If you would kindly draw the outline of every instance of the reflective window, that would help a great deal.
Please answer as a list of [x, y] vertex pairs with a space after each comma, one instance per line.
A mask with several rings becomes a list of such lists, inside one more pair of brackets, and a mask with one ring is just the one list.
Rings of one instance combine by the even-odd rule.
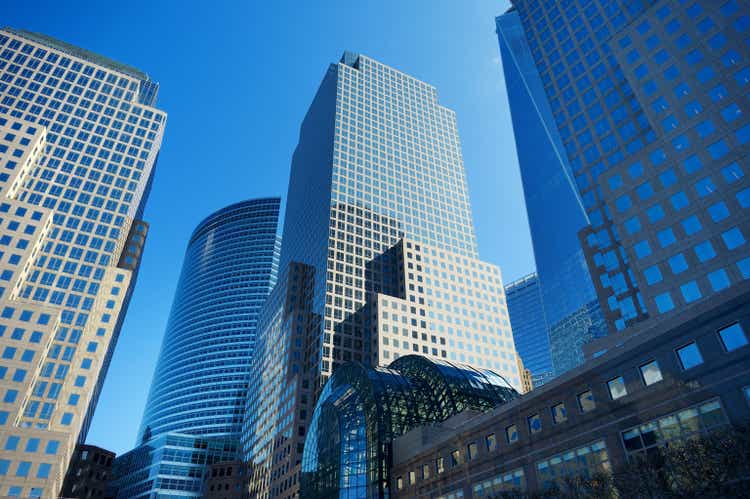
[[685, 370], [701, 365], [703, 361], [702, 355], [696, 343], [692, 342], [676, 350], [677, 355], [679, 359], [682, 368]]
[[486, 448], [488, 452], [493, 452], [497, 447], [497, 439], [495, 433], [493, 433], [486, 436], [485, 439]]
[[650, 362], [640, 366], [639, 370], [641, 374], [642, 379], [646, 386], [649, 386], [662, 380], [663, 379], [661, 371], [658, 362], [654, 360]]
[[506, 436], [506, 440], [508, 444], [511, 444], [518, 441], [518, 435], [517, 426], [514, 424], [507, 427], [506, 426], [505, 432]]
[[595, 409], [596, 405], [594, 400], [593, 393], [589, 390], [585, 391], [585, 392], [578, 394], [577, 398], [579, 407], [582, 412], [589, 412]]
[[609, 393], [612, 399], [614, 400], [618, 399], [627, 395], [627, 391], [625, 383], [623, 377], [620, 376], [611, 380], [607, 382]]
[[561, 402], [553, 406], [551, 409], [553, 421], [556, 424], [562, 423], [567, 421], [567, 412], [564, 403]]
[[534, 433], [539, 433], [542, 429], [542, 423], [540, 415], [538, 413], [532, 415], [527, 418], [529, 432], [533, 434]]
[[748, 344], [748, 339], [742, 327], [739, 323], [735, 323], [719, 330], [718, 333], [725, 351], [730, 352]]

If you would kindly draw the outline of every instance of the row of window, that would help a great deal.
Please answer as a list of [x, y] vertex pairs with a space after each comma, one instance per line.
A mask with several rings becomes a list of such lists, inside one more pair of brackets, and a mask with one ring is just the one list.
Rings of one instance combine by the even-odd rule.
[[[748, 344], [748, 339], [740, 323], [734, 323], [718, 330], [717, 334], [725, 351], [731, 352]], [[703, 363], [703, 359], [696, 342], [692, 341], [675, 350], [676, 355], [683, 370], [687, 370]], [[642, 383], [647, 387], [664, 380], [658, 361], [654, 359], [638, 366]], [[456, 448], [448, 455], [451, 468], [463, 464], [465, 458], [468, 463], [479, 456], [479, 447], [477, 442], [470, 442], [464, 452]], [[628, 395], [626, 383], [622, 376], [617, 376], [606, 383], [611, 400], [616, 400]], [[588, 413], [597, 408], [592, 389], [576, 394], [577, 406], [581, 413]], [[446, 459], [442, 456], [437, 458], [433, 464], [422, 464], [420, 479], [429, 479], [433, 472], [438, 475], [446, 471]], [[553, 424], [560, 424], [569, 420], [565, 402], [560, 402], [550, 407]], [[527, 416], [526, 422], [529, 435], [542, 432], [542, 414], [538, 412]], [[506, 444], [511, 445], [519, 441], [519, 430], [517, 424], [511, 424], [504, 428], [504, 439]], [[490, 433], [484, 437], [484, 448], [487, 453], [495, 452], [498, 448], [498, 440], [495, 433]], [[414, 470], [408, 474], [410, 485], [416, 482], [417, 474]], [[715, 409], [714, 405], [706, 406], [706, 411]]]

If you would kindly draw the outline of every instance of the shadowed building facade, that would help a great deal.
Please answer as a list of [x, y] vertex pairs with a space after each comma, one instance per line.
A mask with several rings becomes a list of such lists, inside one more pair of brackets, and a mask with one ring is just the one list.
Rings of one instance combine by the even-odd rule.
[[[676, 1], [620, 2], [603, 1], [558, 3], [514, 0], [512, 14], [517, 13], [557, 129], [571, 175], [590, 224], [578, 233], [602, 310], [611, 333], [646, 320], [659, 321], [709, 300], [719, 304], [734, 287], [746, 290], [750, 276], [750, 185], [746, 174], [750, 144], [750, 117], [747, 88], [750, 83], [750, 53], [745, 42], [750, 25], [750, 6], [737, 0], [681, 2]], [[619, 334], [597, 341], [599, 353], [623, 340]]]
[[[518, 12], [511, 11], [496, 18], [496, 25], [520, 171], [535, 259], [540, 307], [539, 315], [523, 319], [535, 325], [545, 320], [549, 338], [538, 344], [548, 343], [552, 375], [558, 375], [581, 364], [584, 358], [583, 345], [606, 334], [607, 330], [577, 233], [589, 224], [557, 126], [531, 52], [529, 48]], [[540, 368], [524, 359], [528, 366], [534, 365], [533, 374]], [[547, 366], [541, 365], [542, 371], [547, 372]]]

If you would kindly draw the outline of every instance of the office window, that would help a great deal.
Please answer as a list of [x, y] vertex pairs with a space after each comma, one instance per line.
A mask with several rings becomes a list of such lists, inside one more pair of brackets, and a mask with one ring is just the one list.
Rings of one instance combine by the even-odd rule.
[[589, 412], [595, 410], [596, 406], [594, 399], [593, 394], [590, 390], [584, 392], [577, 395], [578, 404], [581, 412]]
[[662, 281], [662, 274], [657, 264], [653, 266], [649, 267], [644, 270], [644, 274], [646, 281], [648, 285], [652, 285], [658, 282]]
[[674, 308], [674, 303], [671, 296], [669, 292], [665, 292], [654, 297], [659, 313], [663, 313], [668, 312]]
[[730, 286], [730, 280], [728, 275], [724, 269], [722, 268], [708, 274], [707, 276], [712, 288], [714, 292], [720, 291]]
[[506, 440], [509, 445], [518, 441], [518, 435], [517, 426], [514, 424], [505, 428]]
[[692, 342], [676, 350], [677, 355], [680, 361], [681, 366], [685, 370], [695, 367], [703, 363], [703, 359], [700, 350], [695, 342]]
[[736, 226], [732, 228], [722, 234], [722, 238], [728, 250], [732, 250], [744, 244], [745, 243], [745, 239], [742, 233]]
[[474, 442], [473, 442], [468, 444], [467, 449], [467, 458], [469, 461], [473, 460], [477, 457], [478, 453], [478, 448], [476, 443]]
[[438, 474], [441, 474], [445, 472], [445, 462], [443, 457], [440, 457], [436, 459], [436, 470]]
[[430, 476], [430, 468], [429, 464], [424, 464], [422, 467], [422, 475], [423, 479], [428, 479]]
[[680, 286], [681, 293], [686, 303], [690, 303], [699, 299], [703, 296], [702, 295], [696, 281], [692, 280]]
[[748, 344], [748, 339], [742, 327], [739, 323], [735, 323], [723, 328], [718, 331], [718, 333], [725, 351], [730, 352]]
[[564, 403], [561, 402], [553, 406], [551, 409], [553, 421], [556, 424], [562, 423], [567, 421], [567, 412]]
[[662, 380], [663, 379], [661, 371], [658, 362], [654, 360], [650, 362], [640, 366], [639, 368], [643, 382], [647, 387]]
[[488, 452], [492, 452], [496, 450], [497, 448], [497, 439], [495, 433], [494, 433], [487, 435], [485, 438], [486, 448]]
[[403, 479], [400, 475], [396, 480], [398, 490], [402, 490], [403, 488]]
[[618, 399], [627, 395], [627, 391], [624, 380], [621, 376], [611, 380], [607, 382], [609, 393], [612, 399], [614, 400]]
[[540, 415], [537, 413], [527, 417], [528, 428], [530, 433], [532, 434], [540, 432], [542, 429], [542, 424]]
[[414, 471], [409, 471], [409, 483], [410, 485], [414, 485], [416, 481], [416, 472]]

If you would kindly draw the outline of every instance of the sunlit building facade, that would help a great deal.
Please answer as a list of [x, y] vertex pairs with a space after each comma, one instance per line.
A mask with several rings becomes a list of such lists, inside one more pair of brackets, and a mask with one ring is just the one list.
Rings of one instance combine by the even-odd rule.
[[[269, 301], [258, 336], [273, 346], [282, 337], [289, 349], [276, 349], [278, 376], [262, 376], [263, 368], [252, 369], [243, 451], [253, 474], [250, 485], [252, 497], [297, 497], [304, 437], [319, 393], [337, 367], [353, 360], [368, 366], [384, 366], [405, 355], [417, 354], [440, 361], [455, 361], [498, 372], [520, 390], [520, 378], [499, 268], [479, 260], [454, 112], [438, 104], [436, 88], [367, 57], [346, 52], [339, 63], [330, 65], [302, 124], [299, 142], [294, 153], [287, 201], [280, 269], [285, 275]], [[296, 382], [281, 383], [296, 372]], [[305, 285], [294, 284], [295, 272]], [[282, 290], [281, 286], [295, 286], [296, 291]]]
[[84, 441], [134, 284], [148, 224], [141, 221], [166, 123], [166, 114], [155, 107], [158, 85], [141, 71], [41, 34], [4, 28], [0, 32], [0, 351], [0, 496], [57, 497], [77, 441]]
[[[204, 469], [191, 462], [180, 463], [166, 446], [173, 440], [188, 448], [195, 444], [204, 466], [231, 454], [225, 447], [238, 448], [258, 318], [262, 306], [276, 281], [280, 240], [277, 235], [280, 198], [261, 198], [236, 203], [216, 211], [198, 225], [190, 237], [163, 342], [143, 417], [137, 448], [119, 457], [116, 464], [114, 488], [117, 498], [177, 494], [192, 497], [201, 497]], [[215, 452], [208, 452], [215, 440]], [[201, 447], [203, 442], [209, 442], [208, 447]]]

